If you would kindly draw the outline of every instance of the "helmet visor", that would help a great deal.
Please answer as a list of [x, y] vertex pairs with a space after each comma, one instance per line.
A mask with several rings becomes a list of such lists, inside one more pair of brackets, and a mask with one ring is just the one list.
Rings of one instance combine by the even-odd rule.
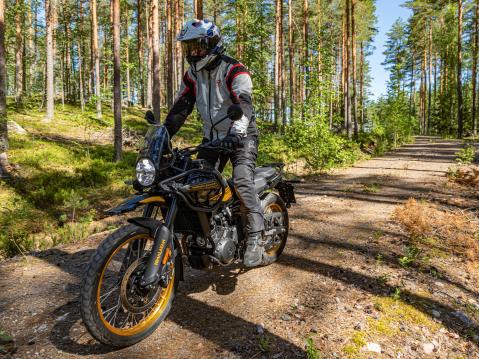
[[197, 38], [199, 39], [194, 39], [181, 42], [182, 46], [183, 54], [189, 59], [195, 60], [197, 61], [203, 58], [208, 54], [210, 50], [205, 39]]

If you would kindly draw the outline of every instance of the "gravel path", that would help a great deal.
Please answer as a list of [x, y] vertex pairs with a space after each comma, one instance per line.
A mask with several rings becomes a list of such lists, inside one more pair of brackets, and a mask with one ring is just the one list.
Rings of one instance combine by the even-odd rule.
[[477, 195], [446, 184], [446, 171], [454, 164], [454, 154], [461, 146], [460, 142], [422, 137], [412, 144], [375, 159], [361, 162], [350, 168], [337, 170], [326, 176], [314, 177], [297, 186], [297, 204], [290, 211], [292, 230], [286, 250], [278, 262], [268, 267], [246, 270], [240, 267], [219, 268], [209, 272], [188, 270], [169, 318], [150, 338], [130, 348], [114, 350], [99, 345], [86, 332], [79, 318], [78, 303], [79, 285], [85, 264], [103, 235], [94, 236], [84, 243], [51, 249], [32, 256], [14, 258], [0, 264], [0, 326], [14, 337], [17, 348], [14, 358], [76, 358], [90, 355], [100, 358], [282, 358], [306, 357], [307, 346], [311, 357], [316, 350], [323, 357], [389, 357], [393, 358], [448, 357], [479, 358], [479, 348], [473, 341], [479, 339], [477, 316], [479, 309], [478, 278], [474, 272], [466, 272], [466, 262], [452, 255], [433, 259], [433, 264], [443, 274], [439, 278], [416, 268], [402, 268], [398, 263], [409, 240], [390, 217], [394, 208], [411, 197], [428, 200], [450, 208], [479, 208]]

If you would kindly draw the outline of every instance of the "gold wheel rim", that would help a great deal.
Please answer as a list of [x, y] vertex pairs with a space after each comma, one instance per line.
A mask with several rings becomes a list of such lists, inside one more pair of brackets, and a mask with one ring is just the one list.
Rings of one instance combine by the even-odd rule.
[[[140, 234], [130, 238], [120, 246], [109, 256], [108, 260], [102, 269], [98, 282], [96, 300], [98, 314], [103, 325], [111, 332], [120, 336], [132, 336], [143, 332], [152, 326], [164, 312], [169, 302], [173, 289], [175, 277], [174, 264], [174, 259], [172, 259], [173, 271], [167, 287], [160, 289], [161, 291], [156, 302], [146, 316], [139, 320], [134, 320], [134, 313], [132, 319], [135, 324], [127, 328], [119, 328], [114, 326], [107, 319], [108, 315], [105, 316], [102, 308], [101, 295], [101, 290], [104, 277], [107, 268], [114, 256], [122, 249], [135, 240], [144, 239], [153, 240], [151, 237], [145, 234]], [[123, 309], [120, 301], [118, 310]], [[131, 312], [128, 313], [126, 321], [127, 321]]]
[[[283, 211], [280, 205], [276, 203], [272, 203], [265, 208], [264, 213], [264, 214], [281, 212], [282, 213]], [[281, 237], [281, 241], [278, 241], [278, 243], [266, 251], [266, 252], [268, 256], [272, 256], [276, 255], [279, 250], [284, 239], [282, 233]]]

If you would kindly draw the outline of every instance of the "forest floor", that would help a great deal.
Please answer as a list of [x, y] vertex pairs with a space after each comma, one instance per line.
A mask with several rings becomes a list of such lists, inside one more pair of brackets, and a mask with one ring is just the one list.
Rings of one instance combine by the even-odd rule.
[[[451, 182], [446, 175], [455, 165], [455, 154], [462, 146], [462, 142], [420, 136], [415, 143], [388, 153], [382, 157], [360, 162], [351, 168], [335, 170], [324, 176], [310, 177], [296, 187], [297, 204], [290, 211], [291, 231], [285, 251], [278, 262], [266, 267], [247, 270], [239, 266], [220, 268], [206, 272], [188, 269], [170, 315], [151, 337], [136, 345], [120, 350], [113, 350], [100, 345], [86, 332], [79, 315], [79, 286], [87, 263], [95, 248], [108, 232], [97, 233], [81, 243], [64, 245], [30, 255], [13, 257], [0, 263], [0, 327], [15, 340], [6, 346], [13, 358], [76, 358], [86, 356], [102, 358], [314, 358], [373, 357], [396, 358], [479, 358], [479, 281], [477, 249], [463, 227], [476, 224], [479, 201], [478, 190]], [[463, 243], [449, 243], [442, 232], [446, 226], [452, 236], [464, 229]], [[457, 226], [453, 223], [434, 223], [445, 218], [459, 221]], [[472, 226], [472, 241], [477, 234]]]

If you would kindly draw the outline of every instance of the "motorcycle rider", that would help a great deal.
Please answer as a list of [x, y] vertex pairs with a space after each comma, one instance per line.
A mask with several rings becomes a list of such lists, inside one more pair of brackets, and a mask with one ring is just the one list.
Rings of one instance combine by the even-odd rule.
[[[212, 166], [216, 165], [221, 172], [229, 157], [233, 166], [233, 176], [234, 188], [240, 199], [243, 211], [246, 215], [247, 247], [244, 258], [244, 264], [251, 267], [261, 264], [264, 251], [263, 233], [264, 229], [264, 217], [260, 201], [254, 189], [254, 172], [258, 149], [258, 133], [252, 103], [252, 83], [250, 75], [245, 66], [236, 60], [225, 55], [221, 36], [217, 26], [209, 20], [190, 20], [184, 26], [177, 38], [181, 43], [184, 55], [190, 66], [185, 74], [177, 97], [165, 120], [165, 125], [171, 137], [176, 134], [194, 108], [195, 103], [203, 122], [204, 142], [215, 141], [222, 147], [234, 149], [228, 156], [218, 150], [202, 149], [198, 154], [198, 159], [204, 159]], [[233, 103], [239, 105], [243, 112], [242, 118], [236, 121], [226, 120], [211, 129], [215, 123], [226, 116], [227, 110]]]

